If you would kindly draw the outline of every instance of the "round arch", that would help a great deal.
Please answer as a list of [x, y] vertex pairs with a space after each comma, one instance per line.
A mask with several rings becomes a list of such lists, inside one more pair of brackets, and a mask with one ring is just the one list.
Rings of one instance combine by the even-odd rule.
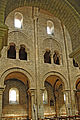
[[43, 77], [43, 85], [44, 87], [44, 83], [46, 79], [50, 76], [57, 76], [61, 79], [64, 84], [64, 88], [67, 89], [68, 89], [68, 83], [66, 78], [61, 74], [57, 72], [51, 71], [53, 72], [50, 72], [46, 73]]
[[76, 82], [79, 78], [80, 80], [80, 74], [78, 75], [75, 77], [74, 76], [74, 80], [72, 88], [74, 90], [76, 90]]
[[[4, 13], [2, 14], [4, 14], [4, 18], [2, 19], [6, 18], [9, 13], [15, 9], [19, 7], [28, 6], [32, 6], [37, 7], [41, 9], [43, 9], [51, 13], [52, 14], [53, 14], [61, 20], [64, 25], [65, 25], [69, 32], [72, 40], [73, 49], [75, 49], [75, 47], [78, 46], [79, 39], [80, 37], [79, 33], [80, 27], [80, 19], [79, 21], [80, 17], [79, 14], [77, 12], [71, 4], [66, 0], [56, 0], [58, 1], [54, 0], [46, 0], [48, 1], [44, 0], [45, 1], [41, 0], [35, 0], [37, 1], [33, 0], [29, 0], [31, 1], [27, 0], [26, 1], [24, 0], [17, 0], [19, 1], [13, 0], [7, 0], [6, 2], [5, 0], [4, 6], [5, 4], [4, 10], [1, 8], [2, 9]], [[76, 46], [74, 41], [76, 39], [77, 43], [76, 41]], [[0, 1], [3, 3], [3, 0]], [[77, 31], [74, 30], [77, 29]]]
[[[29, 82], [29, 87], [32, 87], [33, 85], [33, 79], [30, 73], [25, 70], [21, 68], [9, 68], [11, 69], [7, 69], [6, 72], [5, 70], [1, 76], [1, 82], [3, 86], [4, 84], [5, 78], [10, 74], [15, 72], [19, 72], [26, 76], [28, 78]], [[31, 83], [32, 83], [32, 84], [31, 85]]]

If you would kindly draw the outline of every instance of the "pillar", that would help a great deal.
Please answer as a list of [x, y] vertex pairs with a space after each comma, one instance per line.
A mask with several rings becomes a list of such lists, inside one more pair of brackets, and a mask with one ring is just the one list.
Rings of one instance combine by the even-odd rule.
[[40, 119], [44, 119], [44, 110], [43, 99], [43, 95], [45, 88], [41, 88], [43, 89], [40, 89], [40, 95], [39, 100], [40, 98], [38, 111], [38, 116]]
[[72, 114], [75, 115], [76, 115], [77, 110], [76, 106], [77, 108], [76, 103], [76, 94], [77, 90], [75, 89], [71, 91], [72, 97]]
[[54, 64], [53, 55], [52, 53], [51, 56], [51, 64]]
[[31, 115], [32, 113], [31, 117], [32, 115], [32, 120], [37, 120], [37, 108], [35, 102], [35, 89], [30, 89], [31, 99]]
[[68, 116], [72, 115], [71, 105], [70, 94], [70, 90], [65, 90], [64, 93], [66, 97], [67, 98], [63, 101], [65, 102], [66, 114]]
[[33, 41], [34, 45], [34, 55], [35, 69], [35, 79], [34, 77], [35, 81], [36, 92], [35, 95], [36, 93], [35, 98], [36, 96], [35, 100], [36, 98], [34, 106], [35, 110], [36, 108], [35, 115], [36, 113], [35, 119], [37, 120], [38, 119], [38, 115], [39, 101], [39, 87], [38, 87], [40, 83], [39, 80], [39, 65], [38, 67], [39, 62], [38, 49], [39, 51], [38, 46], [39, 48], [38, 34], [38, 21], [39, 17], [38, 19], [39, 13], [39, 8], [35, 7], [32, 7], [32, 16], [33, 20], [34, 32], [34, 37]]
[[5, 88], [1, 86], [0, 89], [0, 120], [3, 120], [1, 119], [2, 115], [2, 97], [4, 89]]
[[20, 48], [16, 47], [16, 59], [19, 59], [19, 49]]

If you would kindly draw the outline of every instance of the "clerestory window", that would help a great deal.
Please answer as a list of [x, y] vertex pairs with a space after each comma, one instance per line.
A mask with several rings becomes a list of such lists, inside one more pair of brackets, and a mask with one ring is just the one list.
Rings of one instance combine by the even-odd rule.
[[48, 20], [47, 23], [47, 34], [54, 35], [54, 25], [52, 21]]
[[22, 28], [23, 22], [23, 15], [21, 13], [17, 12], [16, 11], [14, 18], [14, 24], [15, 28], [19, 28], [18, 29]]

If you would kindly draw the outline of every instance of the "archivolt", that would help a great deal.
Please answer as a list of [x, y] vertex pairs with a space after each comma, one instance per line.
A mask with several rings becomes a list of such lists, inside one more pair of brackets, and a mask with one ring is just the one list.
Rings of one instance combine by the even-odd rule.
[[33, 79], [32, 78], [31, 74], [25, 70], [21, 68], [9, 68], [11, 69], [7, 69], [6, 72], [5, 70], [1, 76], [1, 81], [4, 86], [4, 81], [8, 74], [9, 75], [10, 73], [17, 72], [21, 72], [22, 73], [28, 78], [29, 82], [30, 83], [31, 83]]
[[46, 73], [43, 77], [43, 84], [44, 86], [44, 81], [48, 78], [46, 77], [53, 76], [58, 76], [62, 81], [63, 82], [64, 82], [65, 89], [69, 88], [68, 87], [68, 83], [66, 78], [61, 74], [57, 72], [53, 71]]

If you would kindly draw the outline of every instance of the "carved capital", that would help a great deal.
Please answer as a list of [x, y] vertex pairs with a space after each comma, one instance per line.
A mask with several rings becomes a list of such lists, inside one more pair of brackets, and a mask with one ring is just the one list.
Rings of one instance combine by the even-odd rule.
[[36, 89], [34, 88], [30, 88], [28, 91], [28, 93], [32, 96], [36, 95], [35, 94]]
[[0, 86], [0, 95], [2, 95], [5, 88], [5, 86]]

